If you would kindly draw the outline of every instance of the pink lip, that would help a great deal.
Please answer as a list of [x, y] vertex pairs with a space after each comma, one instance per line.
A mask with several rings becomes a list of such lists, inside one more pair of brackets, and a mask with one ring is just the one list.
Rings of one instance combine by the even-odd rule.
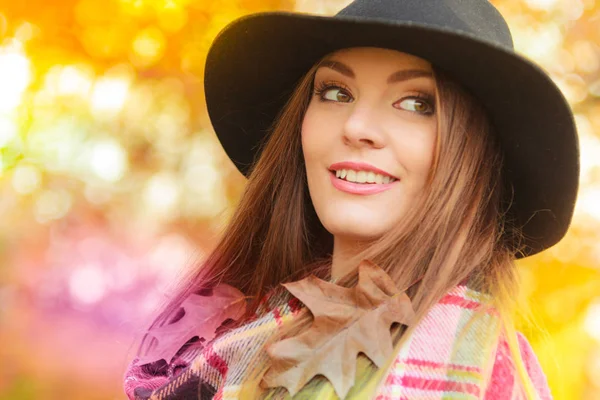
[[389, 183], [385, 184], [361, 183], [357, 183], [349, 182], [345, 180], [337, 178], [334, 172], [330, 172], [330, 179], [333, 186], [339, 190], [345, 192], [353, 194], [362, 195], [370, 195], [379, 193], [387, 190], [392, 188], [399, 180]]
[[396, 179], [399, 179], [392, 175], [387, 172], [375, 167], [375, 166], [365, 163], [359, 162], [343, 161], [345, 162], [340, 162], [332, 164], [329, 168], [330, 172], [331, 170], [336, 171], [342, 169], [351, 169], [357, 171], [369, 171]]

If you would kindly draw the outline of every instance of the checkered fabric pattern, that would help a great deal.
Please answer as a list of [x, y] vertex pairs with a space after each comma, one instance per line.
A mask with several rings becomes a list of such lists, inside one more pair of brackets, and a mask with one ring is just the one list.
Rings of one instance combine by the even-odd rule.
[[[516, 400], [525, 398], [518, 382], [506, 340], [499, 333], [499, 320], [493, 312], [474, 318], [482, 294], [460, 284], [446, 294], [428, 313], [398, 350], [374, 398], [378, 400], [421, 399], [433, 400], [458, 399]], [[187, 343], [168, 365], [164, 360], [140, 366], [134, 358], [125, 375], [125, 392], [131, 400], [163, 400], [182, 399], [222, 400], [245, 398], [241, 391], [242, 385], [254, 363], [266, 362], [268, 358], [263, 344], [275, 334], [280, 326], [295, 317], [303, 305], [288, 293], [281, 291], [265, 299], [258, 310], [256, 319], [217, 337], [208, 343]], [[540, 400], [552, 399], [545, 376], [527, 340], [520, 332], [517, 338], [525, 365]], [[365, 395], [362, 391], [374, 376], [376, 368], [365, 355], [359, 354], [355, 383], [345, 399], [364, 399]], [[321, 376], [316, 376], [293, 399], [338, 399], [331, 384]], [[282, 387], [272, 389], [261, 395], [264, 400], [290, 399], [289, 393]]]

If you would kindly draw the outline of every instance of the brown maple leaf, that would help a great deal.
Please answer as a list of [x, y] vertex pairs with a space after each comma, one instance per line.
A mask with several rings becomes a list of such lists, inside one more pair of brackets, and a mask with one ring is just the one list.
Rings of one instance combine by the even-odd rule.
[[138, 365], [163, 359], [168, 363], [181, 347], [188, 341], [195, 336], [202, 338], [207, 342], [214, 338], [216, 331], [226, 319], [238, 320], [245, 312], [246, 306], [245, 298], [242, 292], [230, 285], [222, 284], [212, 289], [212, 296], [203, 296], [195, 294], [190, 295], [181, 305], [185, 312], [183, 317], [175, 322], [161, 327], [150, 329], [147, 333], [156, 339], [157, 344], [148, 350], [146, 354], [139, 359]]
[[313, 314], [314, 320], [310, 328], [297, 336], [281, 340], [271, 345], [267, 350], [272, 362], [270, 368], [263, 378], [267, 387], [284, 386], [292, 396], [316, 375], [323, 375], [331, 382], [338, 396], [343, 399], [355, 382], [356, 358], [361, 351], [379, 367], [384, 364], [393, 351], [390, 329], [393, 322], [409, 325], [414, 315], [410, 299], [405, 293], [398, 290], [389, 276], [379, 266], [364, 260], [358, 267], [358, 284], [353, 288], [346, 288], [319, 279], [313, 275], [299, 281], [283, 284], [291, 293], [306, 305]]

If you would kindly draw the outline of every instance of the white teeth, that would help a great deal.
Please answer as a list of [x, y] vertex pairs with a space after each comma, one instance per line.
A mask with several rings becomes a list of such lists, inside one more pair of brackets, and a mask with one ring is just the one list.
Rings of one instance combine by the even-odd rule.
[[360, 183], [364, 183], [366, 182], [367, 174], [365, 171], [359, 171], [356, 176], [356, 182]]
[[371, 171], [358, 171], [342, 169], [335, 172], [337, 178], [344, 179], [349, 182], [362, 183], [366, 183], [385, 184], [390, 183], [395, 181], [397, 179], [391, 177], [375, 173]]
[[346, 180], [352, 182], [356, 182], [356, 177], [357, 173], [356, 172], [352, 170], [348, 170], [347, 173]]
[[370, 171], [367, 174], [366, 182], [367, 181], [369, 183], [375, 183], [375, 176], [376, 176], [374, 172]]

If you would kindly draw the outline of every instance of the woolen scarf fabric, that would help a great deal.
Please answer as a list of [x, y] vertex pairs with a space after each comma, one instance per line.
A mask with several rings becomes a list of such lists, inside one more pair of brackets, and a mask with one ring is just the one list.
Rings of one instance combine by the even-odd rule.
[[[481, 305], [482, 294], [461, 284], [452, 289], [431, 309], [398, 350], [374, 398], [378, 400], [407, 399], [483, 399], [494, 400], [525, 399], [505, 337], [499, 333], [499, 319], [493, 311], [474, 319], [476, 309]], [[253, 320], [235, 329], [218, 336], [209, 343], [188, 342], [168, 364], [163, 360], [139, 366], [136, 358], [131, 362], [125, 375], [124, 388], [130, 400], [154, 399], [158, 400], [189, 399], [215, 400], [248, 398], [242, 394], [242, 386], [254, 362], [266, 362], [268, 358], [263, 345], [282, 325], [295, 317], [304, 305], [288, 293], [280, 292], [266, 297]], [[540, 400], [552, 399], [546, 378], [532, 349], [525, 337], [519, 332], [517, 339], [523, 361]], [[356, 381], [346, 399], [365, 399], [364, 389], [377, 369], [362, 353], [357, 359]], [[293, 399], [338, 399], [332, 386], [325, 378], [317, 375]], [[261, 399], [290, 399], [287, 389], [280, 387], [264, 392]]]

